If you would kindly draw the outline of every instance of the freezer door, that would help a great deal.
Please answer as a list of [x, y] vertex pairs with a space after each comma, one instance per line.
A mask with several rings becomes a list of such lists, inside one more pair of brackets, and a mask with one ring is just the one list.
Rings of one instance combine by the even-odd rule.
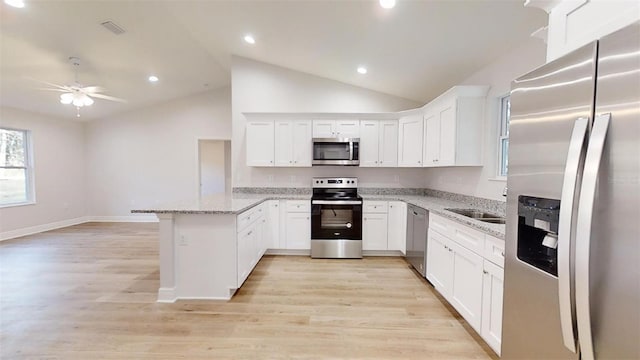
[[[580, 147], [569, 156], [572, 139], [580, 139], [578, 128], [587, 133], [592, 116], [595, 85], [597, 43], [593, 42], [512, 82], [511, 107], [507, 209], [502, 356], [507, 359], [528, 358], [578, 359], [579, 355], [565, 347], [560, 320], [558, 269], [557, 250], [549, 246], [555, 237], [559, 242], [569, 238], [558, 235], [559, 207], [564, 207], [571, 223], [577, 211], [577, 190], [575, 198], [561, 204], [564, 174], [568, 160], [576, 160], [581, 167], [584, 153]], [[573, 321], [569, 307], [568, 331], [573, 332]], [[565, 297], [571, 300], [571, 281]], [[567, 339], [566, 343], [575, 343], [575, 339]], [[562, 249], [565, 243], [558, 243], [558, 249]]]
[[[640, 359], [640, 150], [640, 22], [601, 39], [599, 46], [598, 73], [595, 109], [596, 121], [603, 120], [610, 114], [608, 128], [601, 131], [606, 134], [601, 160], [596, 156], [587, 159], [580, 202], [577, 247], [590, 246], [585, 253], [578, 248], [575, 254], [586, 253], [586, 257], [576, 260], [576, 285], [583, 281], [586, 286], [576, 286], [578, 329], [584, 359]], [[581, 228], [580, 220], [590, 215], [591, 222], [586, 224], [586, 228]], [[589, 149], [598, 135], [595, 124]], [[597, 167], [599, 161], [599, 174], [591, 174], [589, 170]], [[587, 206], [589, 198], [593, 204], [592, 210]], [[581, 263], [587, 268], [579, 269]], [[589, 181], [592, 175], [596, 181]], [[592, 189], [587, 189], [589, 182]]]

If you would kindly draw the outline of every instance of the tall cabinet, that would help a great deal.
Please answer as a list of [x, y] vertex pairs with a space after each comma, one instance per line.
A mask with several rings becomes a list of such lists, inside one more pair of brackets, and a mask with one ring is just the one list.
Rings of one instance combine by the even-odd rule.
[[401, 117], [399, 121], [398, 154], [398, 167], [421, 167], [423, 154], [422, 155], [423, 139], [423, 118], [422, 113], [415, 113]]
[[482, 133], [485, 111], [486, 94], [488, 90], [488, 86], [455, 86], [424, 107], [423, 146], [423, 166], [428, 167], [459, 166], [482, 166]]

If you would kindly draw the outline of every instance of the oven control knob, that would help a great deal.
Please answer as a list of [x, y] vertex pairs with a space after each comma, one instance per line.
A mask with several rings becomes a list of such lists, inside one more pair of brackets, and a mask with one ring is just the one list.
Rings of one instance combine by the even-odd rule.
[[349, 221], [347, 224], [346, 222], [346, 226], [349, 230], [352, 226], [352, 225]]

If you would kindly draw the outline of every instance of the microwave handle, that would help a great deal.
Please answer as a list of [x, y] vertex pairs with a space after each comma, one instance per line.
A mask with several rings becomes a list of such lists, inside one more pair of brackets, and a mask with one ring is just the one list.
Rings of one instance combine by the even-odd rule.
[[350, 159], [348, 160], [354, 160], [354, 156], [353, 149], [354, 151], [353, 141], [349, 141], [349, 153]]

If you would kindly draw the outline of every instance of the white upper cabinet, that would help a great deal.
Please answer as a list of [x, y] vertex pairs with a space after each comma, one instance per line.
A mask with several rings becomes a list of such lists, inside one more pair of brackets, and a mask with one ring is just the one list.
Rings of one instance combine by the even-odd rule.
[[398, 122], [394, 120], [377, 121], [373, 120], [362, 120], [360, 123], [360, 167], [393, 167], [397, 166], [398, 138]]
[[422, 167], [423, 149], [423, 118], [422, 114], [414, 114], [402, 117], [399, 121], [398, 154], [398, 166], [403, 167]]
[[358, 138], [360, 135], [359, 120], [313, 120], [313, 138]]
[[543, 0], [529, 0], [525, 6], [538, 7], [544, 9], [549, 15], [546, 40], [547, 44], [547, 62], [552, 61], [588, 43], [622, 28], [640, 19], [640, 2], [634, 1], [588, 0], [557, 0], [553, 1]]
[[247, 166], [262, 166], [274, 166], [274, 125], [273, 121], [248, 121], [246, 129], [246, 158]]
[[482, 166], [481, 155], [482, 133], [484, 114], [484, 105], [486, 100], [487, 86], [456, 86], [451, 89], [424, 107], [424, 149], [423, 158], [425, 167], [452, 166]]
[[275, 166], [298, 167], [310, 167], [312, 155], [311, 120], [288, 120], [286, 121], [275, 121]]

